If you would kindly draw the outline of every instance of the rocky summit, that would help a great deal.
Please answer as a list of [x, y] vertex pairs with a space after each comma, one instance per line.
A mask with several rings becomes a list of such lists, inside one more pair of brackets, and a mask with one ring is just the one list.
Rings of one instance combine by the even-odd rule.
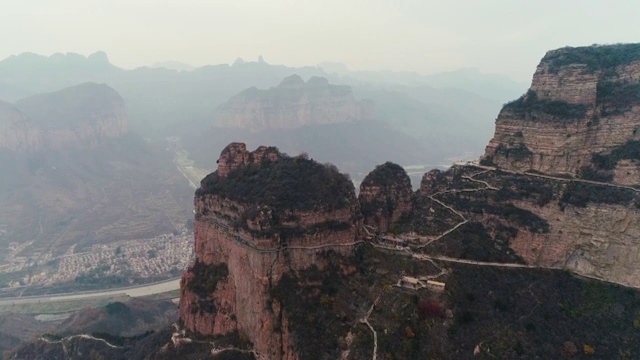
[[232, 143], [224, 149], [218, 161], [218, 170], [203, 179], [195, 198], [196, 218], [194, 223], [196, 262], [183, 276], [180, 306], [181, 320], [187, 330], [203, 335], [223, 335], [236, 332], [242, 334], [254, 344], [255, 351], [273, 359], [295, 359], [294, 343], [289, 332], [288, 320], [279, 301], [271, 295], [272, 289], [286, 273], [316, 267], [320, 272], [328, 265], [319, 253], [329, 250], [348, 256], [352, 253], [357, 239], [359, 211], [352, 182], [333, 167], [319, 164], [304, 157], [287, 157], [274, 148], [261, 147], [250, 153], [244, 144]]

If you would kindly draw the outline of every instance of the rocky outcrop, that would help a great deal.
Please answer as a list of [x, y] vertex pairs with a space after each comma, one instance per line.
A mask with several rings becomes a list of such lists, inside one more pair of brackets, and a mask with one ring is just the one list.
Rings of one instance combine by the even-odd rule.
[[246, 144], [242, 143], [230, 143], [221, 153], [219, 160], [217, 160], [218, 168], [217, 174], [221, 177], [226, 177], [228, 173], [241, 167], [251, 164], [259, 165], [264, 161], [274, 161], [281, 158], [282, 154], [274, 147], [259, 146], [253, 153], [246, 150]]
[[[631, 141], [640, 140], [638, 117], [640, 113], [640, 43], [627, 45], [597, 46], [578, 48], [564, 48], [548, 52], [537, 67], [530, 90], [523, 97], [504, 106], [497, 119], [495, 134], [486, 149], [483, 159], [485, 163], [516, 170], [535, 170], [548, 173], [565, 173], [581, 177], [585, 167], [592, 167], [594, 155], [607, 155]], [[625, 172], [636, 173], [638, 167], [628, 170], [629, 164], [624, 164]], [[638, 182], [640, 178], [632, 180], [627, 177], [625, 183]]]
[[403, 215], [408, 215], [412, 210], [412, 195], [413, 193], [410, 178], [402, 167], [390, 162], [378, 166], [366, 176], [361, 184], [358, 198], [364, 218], [364, 224], [369, 225], [384, 233], [395, 223], [399, 221]]
[[[420, 193], [425, 196], [448, 188], [451, 192], [439, 196], [445, 203], [450, 204], [470, 222], [480, 223], [495, 244], [508, 242], [509, 248], [527, 264], [545, 267], [566, 269], [579, 274], [640, 288], [640, 258], [639, 195], [628, 185], [640, 185], [640, 120], [640, 44], [558, 49], [547, 53], [536, 70], [530, 90], [521, 98], [504, 106], [496, 121], [495, 135], [487, 147], [481, 163], [517, 172], [490, 171], [466, 167], [455, 167], [445, 173], [436, 171], [425, 174]], [[507, 236], [499, 237], [500, 229], [510, 229]], [[495, 189], [472, 190], [490, 184]], [[469, 180], [472, 174], [481, 174], [473, 182]], [[571, 178], [581, 178], [593, 182], [575, 181]], [[536, 172], [546, 173], [548, 177], [538, 177]]]
[[278, 86], [265, 90], [254, 88], [245, 90], [219, 107], [215, 119], [217, 127], [238, 128], [254, 131], [258, 131], [270, 129], [290, 129], [308, 125], [333, 124], [365, 120], [373, 118], [373, 106], [371, 102], [355, 100], [351, 88], [347, 86], [330, 85], [325, 78], [317, 77], [311, 77], [306, 83], [297, 75], [293, 75], [284, 79]]
[[316, 266], [322, 270], [325, 265], [322, 252], [330, 250], [346, 255], [351, 254], [359, 229], [359, 210], [352, 183], [334, 168], [318, 164], [303, 157], [291, 158], [279, 153], [276, 148], [260, 147], [255, 151], [247, 152], [245, 144], [232, 143], [223, 150], [218, 161], [218, 170], [204, 179], [195, 197], [195, 264], [184, 274], [181, 285], [180, 317], [185, 328], [202, 335], [219, 335], [237, 332], [252, 342], [257, 353], [271, 359], [297, 359], [294, 342], [289, 331], [287, 316], [277, 300], [270, 295], [270, 289], [275, 286], [283, 275]]
[[58, 150], [73, 147], [96, 147], [104, 138], [112, 138], [125, 135], [128, 131], [124, 101], [114, 90], [105, 85], [87, 83], [52, 93], [33, 96], [19, 101], [13, 105], [6, 103], [0, 103], [0, 148], [5, 148], [13, 151], [32, 152], [47, 150]]

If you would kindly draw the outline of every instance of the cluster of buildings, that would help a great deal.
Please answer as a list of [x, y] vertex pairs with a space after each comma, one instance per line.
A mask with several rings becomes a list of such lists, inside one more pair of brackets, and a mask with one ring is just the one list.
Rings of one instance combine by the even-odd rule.
[[[21, 277], [11, 280], [7, 285], [16, 287], [29, 284], [50, 285], [63, 282], [73, 281], [79, 276], [89, 274], [97, 278], [105, 276], [123, 276], [129, 278], [145, 278], [165, 275], [168, 276], [184, 271], [193, 259], [193, 233], [185, 230], [178, 234], [166, 234], [148, 239], [125, 240], [108, 244], [93, 245], [89, 250], [77, 253], [72, 246], [65, 254], [55, 257], [50, 254], [43, 254], [37, 261], [19, 256], [7, 256], [4, 265], [0, 266], [0, 273], [22, 273]], [[9, 251], [15, 255], [24, 249], [29, 244], [12, 244]], [[24, 271], [32, 267], [32, 271], [25, 275]]]

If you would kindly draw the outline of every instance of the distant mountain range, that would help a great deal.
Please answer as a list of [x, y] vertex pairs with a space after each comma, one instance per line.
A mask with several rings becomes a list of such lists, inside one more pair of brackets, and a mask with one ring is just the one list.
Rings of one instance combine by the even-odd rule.
[[[55, 54], [49, 57], [28, 53], [10, 57], [0, 62], [0, 100], [13, 102], [35, 94], [54, 91], [88, 82], [106, 84], [117, 91], [124, 100], [129, 126], [134, 132], [149, 138], [180, 136], [200, 166], [208, 168], [212, 165], [199, 161], [204, 142], [211, 152], [232, 141], [244, 141], [256, 146], [263, 142], [277, 145], [290, 152], [311, 151], [325, 161], [333, 161], [352, 173], [361, 172], [382, 161], [393, 160], [405, 165], [450, 163], [452, 159], [477, 158], [490, 137], [495, 117], [502, 104], [521, 95], [526, 87], [503, 76], [466, 70], [427, 76], [411, 72], [373, 71], [350, 71], [345, 65], [337, 63], [323, 63], [318, 66], [296, 67], [269, 64], [261, 57], [256, 61], [237, 60], [232, 64], [211, 65], [195, 68], [176, 62], [157, 63], [153, 66], [126, 70], [112, 65], [104, 52], [98, 52], [87, 57], [76, 54]], [[298, 113], [284, 92], [274, 95], [282, 81], [295, 74], [303, 83], [310, 80], [327, 85], [324, 95], [289, 91], [309, 102], [304, 108], [307, 113]], [[352, 93], [352, 99], [325, 96], [336, 89]], [[352, 122], [361, 118], [365, 112], [369, 124], [356, 123], [350, 124], [335, 119], [347, 116]], [[365, 101], [362, 115], [353, 113], [355, 104]], [[304, 126], [294, 129], [289, 125], [296, 122]], [[269, 103], [270, 99], [280, 99], [278, 104]], [[254, 126], [246, 127], [247, 121], [252, 121]]]

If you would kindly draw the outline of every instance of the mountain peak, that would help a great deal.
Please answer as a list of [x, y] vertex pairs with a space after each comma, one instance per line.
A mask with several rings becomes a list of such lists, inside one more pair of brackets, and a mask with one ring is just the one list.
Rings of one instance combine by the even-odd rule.
[[328, 80], [324, 77], [312, 76], [313, 77], [309, 78], [306, 84], [309, 86], [321, 87], [325, 87], [329, 86], [329, 84]]
[[304, 80], [298, 75], [297, 74], [293, 74], [283, 79], [281, 83], [280, 83], [278, 87], [303, 87], [305, 84]]
[[110, 64], [107, 54], [103, 51], [97, 51], [87, 57], [87, 60], [92, 63], [109, 64]]

